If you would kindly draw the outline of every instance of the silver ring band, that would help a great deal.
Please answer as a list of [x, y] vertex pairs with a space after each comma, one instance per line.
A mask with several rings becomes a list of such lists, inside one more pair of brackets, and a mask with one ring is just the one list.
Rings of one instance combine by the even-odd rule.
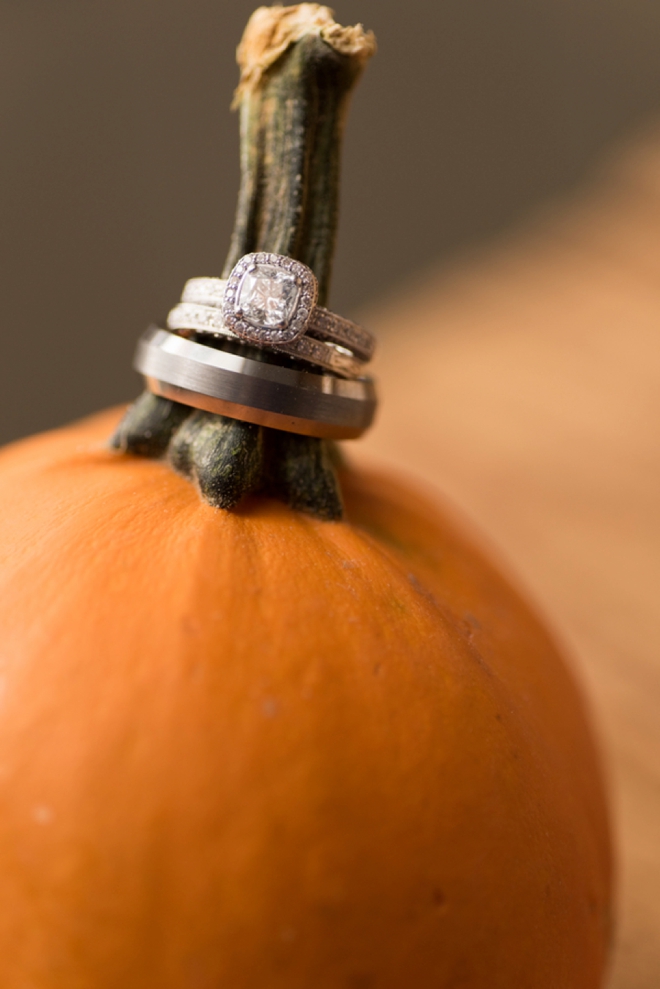
[[[375, 337], [368, 331], [349, 320], [335, 314], [323, 307], [315, 306], [312, 310], [305, 334], [321, 340], [336, 344], [350, 351], [361, 360], [368, 361], [372, 359], [375, 348]], [[181, 299], [182, 303], [188, 303], [222, 309], [224, 305], [225, 293], [228, 283], [226, 279], [206, 277], [188, 279], [184, 287]]]
[[[348, 378], [360, 377], [364, 372], [364, 361], [358, 359], [348, 350], [336, 344], [315, 339], [308, 336], [302, 336], [289, 343], [270, 345], [270, 349], [310, 363]], [[222, 336], [234, 339], [241, 339], [227, 327], [221, 310], [216, 307], [188, 302], [182, 302], [171, 310], [167, 318], [167, 328], [174, 331], [190, 330], [211, 335], [215, 337]]]
[[371, 378], [347, 379], [329, 375], [295, 370], [233, 354], [197, 343], [156, 327], [151, 327], [139, 341], [134, 362], [134, 368], [144, 375], [149, 389], [154, 393], [186, 405], [280, 430], [323, 438], [346, 439], [358, 437], [372, 424], [377, 403], [374, 384]]

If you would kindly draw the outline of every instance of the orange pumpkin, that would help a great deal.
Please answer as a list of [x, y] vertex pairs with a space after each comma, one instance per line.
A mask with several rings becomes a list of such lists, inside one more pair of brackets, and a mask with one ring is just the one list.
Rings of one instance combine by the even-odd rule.
[[321, 523], [274, 502], [255, 499], [237, 513], [218, 511], [201, 502], [193, 487], [159, 462], [117, 456], [105, 448], [117, 411], [7, 448], [0, 456], [0, 626], [2, 630], [2, 710], [0, 720], [0, 985], [13, 989], [184, 989], [331, 989], [449, 989], [595, 989], [600, 983], [608, 939], [610, 856], [603, 787], [582, 700], [553, 643], [516, 593], [449, 517], [390, 478], [347, 472], [343, 479], [349, 522]]

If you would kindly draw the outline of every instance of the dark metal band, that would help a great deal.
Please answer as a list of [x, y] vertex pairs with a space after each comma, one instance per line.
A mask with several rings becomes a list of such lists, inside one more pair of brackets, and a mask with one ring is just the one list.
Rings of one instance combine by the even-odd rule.
[[145, 378], [149, 389], [156, 394], [193, 407], [285, 431], [324, 438], [347, 439], [359, 437], [372, 424], [377, 404], [374, 384], [371, 378], [348, 379], [296, 370], [240, 356], [194, 342], [157, 327], [151, 327], [139, 341], [134, 366]]

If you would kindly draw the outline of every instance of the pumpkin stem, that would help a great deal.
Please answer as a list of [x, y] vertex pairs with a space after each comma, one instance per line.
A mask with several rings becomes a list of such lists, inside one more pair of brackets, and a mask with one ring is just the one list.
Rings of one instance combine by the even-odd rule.
[[[331, 10], [318, 4], [304, 3], [289, 7], [260, 7], [250, 19], [237, 53], [242, 73], [234, 104], [241, 110], [241, 182], [234, 230], [223, 274], [225, 278], [242, 255], [257, 251], [284, 254], [306, 263], [314, 272], [319, 282], [319, 305], [327, 302], [337, 226], [341, 143], [349, 97], [364, 66], [375, 50], [375, 38], [360, 27], [343, 28], [334, 22]], [[259, 492], [282, 499], [290, 506], [325, 520], [342, 518], [342, 499], [335, 467], [337, 457], [328, 441], [290, 434], [187, 408], [146, 393], [129, 409], [110, 444], [117, 449], [142, 456], [167, 457], [172, 466], [196, 482], [203, 497], [217, 507], [232, 508], [248, 493]], [[203, 343], [223, 348], [222, 340]]]

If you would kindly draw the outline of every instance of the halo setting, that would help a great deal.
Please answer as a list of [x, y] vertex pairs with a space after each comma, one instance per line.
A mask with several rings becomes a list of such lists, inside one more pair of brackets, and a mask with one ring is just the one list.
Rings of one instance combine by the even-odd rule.
[[318, 297], [318, 285], [315, 275], [306, 265], [281, 255], [268, 253], [254, 253], [243, 256], [230, 274], [224, 294], [223, 317], [228, 327], [239, 337], [261, 346], [292, 342], [305, 334]]

